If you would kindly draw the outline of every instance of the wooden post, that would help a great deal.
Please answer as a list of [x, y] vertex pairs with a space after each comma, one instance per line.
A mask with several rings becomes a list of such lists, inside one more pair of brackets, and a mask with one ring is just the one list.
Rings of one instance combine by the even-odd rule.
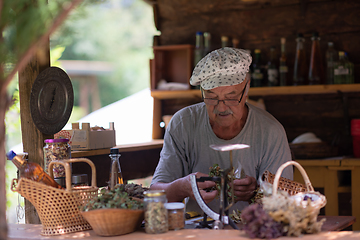
[[[31, 59], [31, 60], [27, 65], [22, 72], [19, 72], [19, 84], [20, 106], [21, 128], [22, 134], [23, 150], [28, 153], [28, 157], [29, 161], [39, 163], [42, 167], [44, 166], [43, 153], [44, 139], [53, 138], [53, 135], [45, 135], [40, 132], [34, 124], [30, 111], [30, 95], [32, 86], [38, 74], [50, 66], [50, 55], [49, 44], [42, 49], [39, 49], [37, 55]], [[41, 223], [34, 206], [26, 200], [25, 203], [25, 223], [36, 224]]]

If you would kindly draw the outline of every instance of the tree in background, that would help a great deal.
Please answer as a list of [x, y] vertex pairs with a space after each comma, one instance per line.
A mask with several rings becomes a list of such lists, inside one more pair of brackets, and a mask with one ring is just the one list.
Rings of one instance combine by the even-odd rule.
[[1, 33], [0, 38], [0, 120], [1, 118], [0, 127], [0, 239], [7, 239], [6, 204], [5, 173], [5, 124], [4, 120], [6, 111], [11, 104], [11, 100], [7, 91], [7, 87], [14, 77], [17, 72], [22, 70], [33, 56], [37, 54], [37, 50], [47, 42], [50, 36], [55, 30], [66, 18], [72, 9], [74, 9], [82, 0], [59, 0], [55, 1], [39, 0], [38, 1], [32, 0], [0, 0], [0, 29]]
[[[142, 0], [108, 0], [101, 3], [88, 5], [82, 8], [78, 8], [71, 15], [51, 38], [51, 47], [59, 45], [66, 46], [60, 60], [77, 60], [100, 61], [110, 62], [115, 70], [110, 74], [99, 76], [99, 87], [101, 105], [105, 106], [146, 88], [150, 86], [149, 60], [153, 55], [151, 46], [153, 37], [156, 33], [153, 20], [153, 11], [151, 6]], [[78, 101], [78, 98], [76, 81], [73, 81], [75, 94], [75, 105]]]

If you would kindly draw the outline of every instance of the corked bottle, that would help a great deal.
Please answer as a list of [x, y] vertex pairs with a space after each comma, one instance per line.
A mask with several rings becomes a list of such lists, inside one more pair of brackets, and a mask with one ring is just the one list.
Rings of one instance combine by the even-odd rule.
[[311, 58], [310, 58], [309, 79], [309, 85], [324, 84], [325, 82], [325, 78], [324, 67], [322, 59], [322, 57], [320, 49], [320, 42], [319, 34], [318, 32], [314, 32], [312, 38]]
[[14, 151], [11, 151], [7, 153], [7, 158], [13, 162], [15, 166], [19, 169], [19, 177], [22, 178], [27, 178], [34, 181], [46, 184], [46, 185], [61, 189], [63, 189], [58, 183], [47, 174], [39, 164], [33, 162], [29, 162], [16, 154]]

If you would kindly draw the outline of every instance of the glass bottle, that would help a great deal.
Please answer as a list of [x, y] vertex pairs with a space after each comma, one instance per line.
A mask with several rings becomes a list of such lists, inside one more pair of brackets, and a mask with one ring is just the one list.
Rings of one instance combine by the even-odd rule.
[[268, 86], [277, 86], [278, 84], [278, 69], [276, 65], [275, 54], [275, 47], [271, 47], [270, 50], [270, 58], [268, 62], [267, 71], [268, 82]]
[[239, 48], [239, 39], [235, 38], [233, 38], [232, 41], [232, 47], [235, 48]]
[[194, 66], [196, 66], [198, 62], [202, 59], [203, 55], [204, 47], [204, 39], [203, 32], [198, 31], [197, 33], [196, 31], [196, 43], [194, 51]]
[[281, 38], [281, 54], [279, 68], [280, 83], [278, 84], [281, 86], [286, 86], [287, 84], [287, 78], [288, 68], [286, 62], [287, 58], [286, 57], [286, 51], [285, 46], [286, 42], [286, 38]]
[[341, 51], [339, 51], [339, 59], [335, 65], [334, 70], [334, 83], [337, 84], [341, 84], [354, 83], [353, 68], [353, 64], [348, 60], [346, 55], [345, 52]]
[[312, 38], [311, 37], [312, 43], [311, 53], [308, 81], [309, 79], [309, 85], [323, 84], [325, 82], [324, 79], [324, 71], [321, 52], [320, 49], [320, 40], [318, 32], [314, 32]]
[[[69, 139], [64, 138], [62, 139], [48, 139], [44, 140], [45, 144], [47, 144], [43, 147], [44, 157], [44, 169], [46, 173], [49, 173], [49, 168], [48, 170], [49, 163], [55, 160], [71, 159], [71, 147], [69, 144]], [[63, 165], [55, 164], [53, 166], [53, 172], [54, 178], [65, 178], [65, 169]]]
[[7, 158], [12, 161], [19, 171], [19, 177], [21, 178], [25, 178], [51, 186], [56, 188], [63, 189], [58, 183], [47, 174], [39, 164], [33, 162], [29, 162], [25, 159], [16, 154], [14, 151], [11, 151], [7, 153]]
[[227, 47], [229, 46], [228, 39], [228, 37], [226, 36], [221, 36], [221, 46], [222, 48]]
[[109, 179], [110, 185], [110, 189], [114, 189], [114, 186], [118, 184], [122, 184], [124, 183], [123, 180], [122, 173], [120, 165], [119, 159], [121, 155], [118, 148], [111, 148], [109, 157], [111, 158], [110, 177], [110, 181]]
[[326, 52], [326, 65], [327, 69], [326, 73], [326, 83], [329, 84], [334, 84], [334, 66], [337, 61], [338, 52], [334, 49], [334, 45], [333, 42], [328, 42], [328, 48]]
[[264, 76], [261, 67], [261, 51], [260, 49], [256, 49], [254, 50], [255, 56], [254, 61], [252, 65], [253, 70], [252, 74], [251, 78], [252, 76], [253, 87], [261, 87], [263, 84], [263, 80]]
[[303, 85], [307, 83], [307, 79], [308, 69], [305, 51], [304, 46], [305, 38], [304, 38], [302, 33], [298, 33], [296, 40], [297, 44], [296, 49], [296, 53], [294, 67], [293, 81], [293, 85]]
[[347, 52], [344, 52], [345, 64], [348, 67], [349, 71], [349, 75], [347, 77], [346, 83], [351, 84], [355, 83], [354, 82], [354, 64], [349, 60]]
[[150, 190], [144, 192], [145, 222], [145, 229], [146, 233], [150, 233], [154, 234], [168, 232], [168, 211], [165, 206], [165, 204], [167, 201], [166, 195], [164, 190]]
[[204, 32], [203, 37], [204, 35], [204, 46], [203, 57], [207, 55], [211, 50], [211, 34], [208, 32]]

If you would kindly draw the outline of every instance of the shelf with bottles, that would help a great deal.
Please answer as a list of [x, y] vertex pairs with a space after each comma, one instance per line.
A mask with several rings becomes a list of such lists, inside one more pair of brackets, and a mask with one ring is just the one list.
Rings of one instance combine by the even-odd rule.
[[[339, 91], [344, 92], [360, 92], [360, 84], [343, 84], [321, 85], [313, 85], [291, 86], [287, 86], [265, 87], [256, 87], [250, 88], [249, 92], [249, 96], [255, 96], [278, 95], [282, 95], [305, 94], [320, 94], [335, 93]], [[163, 91], [151, 91], [151, 96], [156, 99], [162, 100], [169, 99], [194, 98], [201, 98], [201, 94], [200, 90], [196, 89], [189, 90]]]

